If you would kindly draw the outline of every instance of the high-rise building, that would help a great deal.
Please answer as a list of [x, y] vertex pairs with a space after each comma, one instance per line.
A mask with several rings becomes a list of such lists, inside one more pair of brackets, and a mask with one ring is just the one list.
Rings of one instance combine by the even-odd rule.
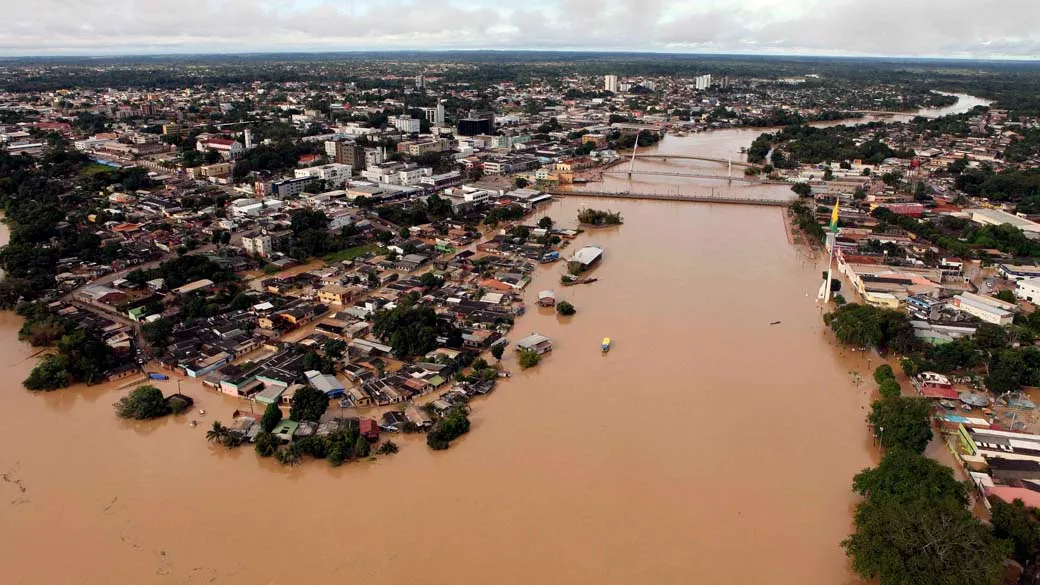
[[352, 142], [342, 141], [326, 141], [326, 153], [333, 162], [340, 164], [349, 165], [354, 169], [359, 171], [366, 168], [365, 149]]
[[458, 126], [458, 135], [463, 136], [491, 135], [494, 131], [494, 113], [471, 110], [468, 117], [459, 121]]
[[708, 89], [712, 84], [712, 77], [709, 73], [705, 75], [702, 75], [695, 78], [695, 87], [698, 91], [702, 91]]
[[440, 125], [445, 123], [445, 109], [443, 103], [439, 102], [436, 107], [428, 108], [427, 107], [421, 108], [427, 121], [432, 125]]
[[418, 74], [415, 78], [415, 87], [418, 89], [425, 89], [425, 79], [423, 74]]
[[246, 150], [252, 149], [254, 146], [254, 138], [252, 130], [248, 128], [246, 128], [243, 133], [244, 137], [244, 146]]
[[604, 80], [604, 89], [615, 94], [618, 90], [618, 77], [615, 75], [605, 75]]

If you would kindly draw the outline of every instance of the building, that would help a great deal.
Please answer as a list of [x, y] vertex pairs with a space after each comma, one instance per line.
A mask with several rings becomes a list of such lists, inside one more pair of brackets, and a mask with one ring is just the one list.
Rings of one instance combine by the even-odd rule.
[[320, 302], [327, 305], [335, 305], [344, 306], [352, 302], [356, 290], [337, 285], [330, 285], [322, 288], [318, 293], [318, 297]]
[[469, 117], [459, 120], [457, 129], [460, 136], [470, 136], [489, 135], [494, 133], [494, 114], [487, 112], [471, 112]]
[[702, 75], [695, 78], [695, 88], [699, 91], [703, 91], [707, 89], [711, 86], [712, 82], [712, 78], [710, 74]]
[[423, 74], [418, 74], [415, 78], [415, 85], [416, 89], [425, 89], [425, 79]]
[[1002, 326], [1006, 326], [1012, 323], [1017, 308], [1014, 304], [1005, 302], [991, 297], [965, 292], [953, 298], [952, 306], [985, 322]]
[[1026, 280], [1022, 280], [1017, 283], [1015, 294], [1019, 299], [1025, 300], [1035, 304], [1040, 304], [1040, 277]]
[[246, 128], [243, 132], [244, 148], [247, 150], [254, 148], [255, 144], [254, 141], [254, 135], [252, 129]]
[[284, 199], [298, 196], [303, 193], [306, 186], [317, 179], [312, 176], [301, 177], [281, 180], [272, 182], [270, 190], [273, 197], [280, 199]]
[[325, 144], [326, 153], [331, 160], [335, 163], [349, 165], [356, 170], [363, 170], [366, 166], [366, 162], [365, 149], [352, 142], [342, 141], [327, 141]]
[[618, 79], [617, 75], [604, 75], [604, 90], [613, 93], [617, 93], [618, 89]]
[[1040, 266], [1018, 265], [999, 264], [998, 270], [1002, 277], [1009, 280], [1014, 280], [1018, 281], [1031, 279], [1040, 277]]
[[1040, 223], [1034, 222], [1024, 218], [1009, 213], [994, 209], [971, 209], [971, 221], [984, 225], [998, 225], [1009, 224], [1025, 232], [1028, 237], [1033, 238], [1040, 238]]
[[445, 109], [443, 103], [438, 103], [436, 106], [431, 108], [427, 107], [421, 108], [426, 120], [432, 125], [441, 125], [445, 123]]
[[544, 354], [552, 351], [552, 342], [550, 338], [534, 332], [533, 334], [518, 341], [516, 345], [518, 349], [526, 351], [533, 351], [538, 354]]
[[250, 232], [242, 236], [242, 244], [245, 251], [248, 255], [261, 258], [270, 258], [273, 252], [271, 236], [266, 234], [257, 232]]
[[418, 134], [421, 130], [421, 121], [408, 115], [402, 115], [400, 116], [392, 116], [388, 118], [389, 123], [402, 132], [409, 134]]
[[583, 271], [598, 263], [602, 257], [603, 251], [599, 246], [590, 245], [579, 249], [572, 257], [570, 261], [579, 265]]
[[294, 170], [295, 178], [311, 178], [324, 181], [329, 188], [338, 188], [343, 186], [346, 181], [350, 179], [353, 173], [353, 169], [351, 165], [338, 163], [329, 164], [299, 169]]
[[244, 148], [242, 144], [236, 141], [230, 139], [217, 137], [219, 138], [209, 138], [197, 141], [196, 146], [196, 150], [200, 152], [210, 151], [210, 150], [218, 152], [223, 157], [227, 159], [232, 159], [240, 157], [244, 153]]
[[330, 398], [336, 398], [343, 397], [345, 393], [343, 384], [334, 376], [326, 374], [313, 370], [309, 370], [303, 373], [309, 384], [315, 388], [322, 391]]

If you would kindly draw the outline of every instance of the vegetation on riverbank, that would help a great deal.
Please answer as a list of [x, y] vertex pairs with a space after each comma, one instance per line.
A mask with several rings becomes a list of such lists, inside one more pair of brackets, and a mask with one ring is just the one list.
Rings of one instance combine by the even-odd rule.
[[455, 405], [445, 415], [438, 420], [428, 432], [426, 439], [428, 446], [434, 450], [443, 450], [448, 448], [453, 440], [469, 432], [470, 426], [467, 407], [463, 405]]

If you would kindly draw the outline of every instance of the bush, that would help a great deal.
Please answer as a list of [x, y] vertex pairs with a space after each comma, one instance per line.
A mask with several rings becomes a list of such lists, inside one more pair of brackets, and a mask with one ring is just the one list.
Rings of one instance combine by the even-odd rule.
[[448, 448], [452, 440], [468, 432], [470, 428], [470, 423], [465, 407], [460, 405], [452, 408], [444, 417], [437, 421], [427, 434], [427, 443], [433, 450], [443, 450]]
[[884, 398], [893, 398], [901, 396], [902, 392], [901, 386], [895, 379], [890, 378], [882, 381], [879, 387], [879, 393]]
[[299, 463], [301, 459], [301, 454], [299, 449], [296, 444], [290, 443], [277, 451], [275, 455], [276, 460], [277, 460], [284, 465], [295, 465]]
[[888, 379], [894, 379], [895, 375], [891, 366], [887, 364], [882, 364], [875, 369], [873, 376], [875, 380], [879, 385]]
[[283, 413], [276, 403], [270, 403], [267, 407], [260, 421], [261, 427], [265, 433], [270, 433], [281, 421], [283, 417]]
[[576, 310], [574, 306], [570, 303], [566, 301], [560, 301], [556, 306], [557, 313], [563, 316], [570, 316], [575, 314]]
[[134, 389], [129, 395], [122, 398], [114, 405], [118, 416], [129, 419], [142, 420], [163, 417], [171, 412], [171, 408], [165, 401], [161, 390], [153, 386], [145, 385]]
[[380, 445], [377, 450], [377, 453], [382, 455], [393, 454], [397, 453], [399, 450], [398, 445], [391, 440], [387, 440], [387, 441]]
[[540, 360], [540, 355], [531, 350], [521, 350], [519, 354], [519, 364], [522, 369], [527, 369], [536, 366]]
[[71, 380], [66, 368], [67, 359], [59, 355], [48, 355], [38, 364], [34, 368], [23, 383], [24, 387], [32, 391], [51, 391], [69, 386]]
[[171, 410], [172, 414], [177, 415], [181, 414], [188, 410], [189, 406], [188, 402], [182, 398], [177, 396], [169, 398], [168, 404]]

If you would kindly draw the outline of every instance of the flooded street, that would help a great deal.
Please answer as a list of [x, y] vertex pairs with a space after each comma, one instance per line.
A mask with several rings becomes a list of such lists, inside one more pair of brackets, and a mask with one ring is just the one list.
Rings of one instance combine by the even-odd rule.
[[[120, 422], [111, 405], [127, 391], [96, 386], [32, 395], [19, 385], [33, 364], [31, 348], [17, 341], [18, 317], [0, 312], [0, 567], [10, 584], [275, 583], [603, 583], [835, 585], [857, 582], [838, 543], [851, 529], [851, 476], [871, 463], [872, 451], [864, 424], [869, 386], [856, 387], [851, 370], [867, 376], [863, 358], [839, 352], [828, 341], [815, 299], [821, 268], [789, 244], [781, 208], [565, 198], [548, 209], [559, 225], [573, 227], [581, 206], [608, 207], [623, 214], [625, 226], [586, 232], [569, 249], [593, 242], [606, 249], [593, 285], [563, 288], [558, 284], [563, 265], [540, 267], [525, 296], [532, 311], [518, 321], [511, 340], [535, 331], [553, 337], [556, 349], [535, 369], [521, 373], [510, 355], [505, 366], [516, 373], [489, 397], [473, 402], [473, 430], [445, 452], [431, 452], [420, 437], [400, 437], [400, 454], [334, 469], [319, 461], [289, 469], [257, 457], [249, 447], [234, 451], [207, 444], [203, 435], [214, 416], [228, 422], [232, 410], [248, 406], [185, 381], [183, 388], [206, 413], [147, 423]], [[761, 129], [666, 139], [660, 146], [718, 157], [747, 144]], [[571, 319], [533, 306], [538, 291], [550, 287], [579, 310]], [[783, 195], [787, 187], [732, 187]], [[605, 335], [615, 342], [609, 354], [601, 355], [599, 344]], [[171, 380], [160, 384], [168, 394], [177, 388]], [[687, 188], [711, 189], [710, 181]]]

